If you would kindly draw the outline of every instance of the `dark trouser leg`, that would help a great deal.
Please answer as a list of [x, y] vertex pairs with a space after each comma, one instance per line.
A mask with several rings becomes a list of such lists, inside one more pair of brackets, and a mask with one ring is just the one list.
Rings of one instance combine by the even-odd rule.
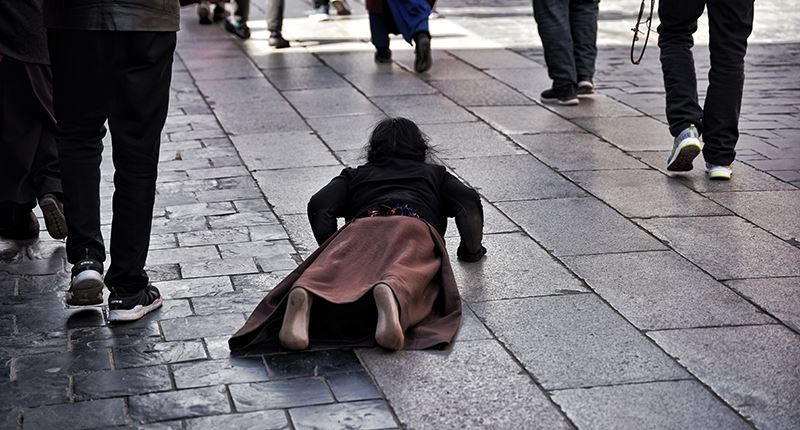
[[666, 95], [666, 113], [671, 135], [676, 136], [683, 130], [691, 124], [695, 124], [702, 133], [703, 112], [698, 103], [697, 87], [694, 63], [691, 49], [693, 45], [693, 34], [697, 29], [697, 19], [702, 15], [706, 0], [661, 0], [658, 9], [659, 18], [661, 23], [658, 27], [659, 38], [658, 42]]
[[113, 34], [114, 46], [113, 69], [113, 86], [114, 96], [110, 104], [109, 123], [112, 139], [115, 172], [114, 181], [113, 214], [110, 249], [111, 263], [105, 279], [107, 285], [121, 295], [136, 293], [147, 286], [149, 280], [144, 270], [149, 244], [157, 174], [161, 133], [167, 116], [172, 63], [176, 40], [175, 32], [117, 32]]
[[285, 0], [267, 0], [267, 14], [266, 18], [267, 22], [267, 29], [272, 33], [281, 33], [283, 20], [284, 16]]
[[730, 165], [735, 157], [735, 146], [739, 138], [738, 125], [744, 80], [744, 59], [747, 47], [747, 40], [752, 30], [754, 0], [730, 0], [720, 1], [714, 0], [708, 2], [708, 10], [710, 33], [710, 48], [711, 68], [709, 72], [709, 84], [704, 106], [704, 157], [707, 162], [718, 165]]
[[371, 43], [377, 48], [388, 48], [390, 44], [389, 31], [383, 15], [369, 13], [369, 19], [371, 35]]
[[249, 19], [250, 0], [241, 0], [237, 2], [237, 9], [235, 15], [239, 16], [242, 22], [246, 23]]
[[105, 249], [100, 229], [100, 207], [99, 192], [101, 155], [103, 150], [102, 139], [106, 131], [104, 124], [107, 117], [107, 84], [110, 72], [105, 65], [112, 60], [106, 32], [58, 30], [50, 30], [48, 36], [53, 73], [54, 105], [57, 121], [57, 144], [61, 167], [65, 215], [69, 234], [66, 245], [68, 261], [73, 264], [84, 258], [91, 258], [101, 262], [105, 260]]
[[569, 2], [561, 0], [533, 0], [534, 17], [537, 23], [538, 31], [544, 47], [544, 55], [548, 70], [548, 75], [553, 81], [553, 87], [559, 87], [577, 84], [577, 76], [575, 62], [573, 54], [573, 41], [570, 29]]
[[599, 6], [598, 7], [599, 0], [571, 0], [569, 16], [570, 18], [570, 26], [573, 43], [573, 54], [577, 80], [592, 80], [595, 72], [595, 65], [597, 54], [597, 48], [596, 44]]

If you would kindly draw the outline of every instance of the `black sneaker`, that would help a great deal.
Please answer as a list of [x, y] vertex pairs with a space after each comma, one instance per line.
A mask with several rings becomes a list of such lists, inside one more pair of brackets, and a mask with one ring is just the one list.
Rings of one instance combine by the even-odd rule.
[[66, 294], [66, 304], [72, 306], [86, 306], [102, 304], [103, 300], [103, 290], [105, 286], [102, 275], [103, 271], [103, 265], [99, 261], [87, 258], [80, 261], [73, 266], [70, 287]]
[[225, 30], [233, 34], [242, 39], [249, 39], [251, 35], [250, 30], [246, 23], [231, 16], [226, 19], [224, 25]]
[[556, 87], [548, 89], [542, 92], [540, 97], [542, 102], [563, 105], [578, 105], [579, 101], [577, 97], [576, 89], [574, 85], [567, 85], [560, 87]]
[[226, 13], [224, 8], [221, 4], [217, 3], [214, 8], [213, 11], [213, 21], [216, 22], [222, 21], [226, 17]]
[[4, 238], [14, 240], [28, 240], [38, 238], [40, 226], [36, 217], [32, 211], [28, 209], [21, 210], [17, 205], [12, 205], [8, 210], [9, 212], [3, 218], [9, 220], [9, 224], [4, 226], [0, 227], [0, 238]]
[[43, 195], [38, 199], [38, 203], [43, 214], [47, 230], [51, 237], [55, 239], [64, 239], [67, 235], [67, 228], [64, 214], [63, 203], [54, 195], [49, 193]]
[[578, 97], [584, 96], [595, 95], [596, 91], [595, 87], [592, 81], [588, 79], [580, 80], [577, 85], [577, 90], [576, 92]]
[[290, 42], [283, 38], [282, 34], [279, 32], [271, 32], [270, 36], [268, 40], [268, 45], [277, 49], [280, 49], [290, 47]]
[[374, 61], [379, 64], [391, 63], [392, 59], [392, 54], [391, 50], [387, 47], [388, 48], [377, 48], [377, 49], [374, 55]]
[[432, 65], [431, 48], [431, 40], [430, 35], [426, 32], [421, 32], [414, 35], [415, 55], [414, 69], [418, 73], [422, 73], [430, 69]]
[[108, 301], [108, 322], [114, 322], [134, 321], [141, 318], [145, 315], [161, 307], [163, 302], [159, 291], [155, 286], [149, 285], [146, 288], [131, 296], [119, 296], [114, 293], [113, 289]]
[[197, 8], [197, 12], [200, 25], [208, 25], [212, 24], [211, 11], [208, 2], [201, 2]]

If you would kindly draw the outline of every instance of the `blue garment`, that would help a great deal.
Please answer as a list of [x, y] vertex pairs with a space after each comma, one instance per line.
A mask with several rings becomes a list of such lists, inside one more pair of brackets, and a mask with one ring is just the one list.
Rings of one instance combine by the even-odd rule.
[[428, 21], [431, 11], [431, 7], [427, 0], [387, 0], [388, 5], [398, 29], [407, 42], [411, 43], [413, 36], [420, 32], [429, 32]]

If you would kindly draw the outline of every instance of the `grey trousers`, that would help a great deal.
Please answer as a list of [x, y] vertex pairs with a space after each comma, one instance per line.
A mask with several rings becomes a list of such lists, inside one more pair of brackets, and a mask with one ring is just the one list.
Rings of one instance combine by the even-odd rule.
[[534, 15], [542, 42], [549, 76], [553, 81], [553, 87], [560, 87], [568, 85], [576, 85], [579, 80], [592, 80], [595, 71], [597, 28], [599, 5], [599, 0], [533, 0]]
[[[282, 25], [284, 14], [285, 4], [285, 0], [267, 0], [267, 14], [266, 18], [268, 31], [279, 33], [282, 31]], [[236, 14], [240, 17], [242, 21], [247, 22], [249, 18], [250, 0], [238, 0], [237, 3], [238, 8]]]

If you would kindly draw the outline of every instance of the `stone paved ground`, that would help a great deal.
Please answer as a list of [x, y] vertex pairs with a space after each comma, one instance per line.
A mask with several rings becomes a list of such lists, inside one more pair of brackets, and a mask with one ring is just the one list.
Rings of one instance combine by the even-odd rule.
[[[26, 243], [0, 241], [0, 428], [436, 428], [607, 428], [787, 429], [800, 427], [800, 127], [800, 45], [791, 33], [756, 32], [751, 43], [735, 177], [730, 183], [709, 183], [699, 170], [685, 177], [669, 177], [662, 170], [670, 140], [665, 128], [657, 49], [652, 46], [642, 67], [628, 65], [625, 41], [630, 0], [604, 1], [601, 28], [624, 30], [606, 32], [597, 67], [601, 95], [574, 108], [543, 107], [537, 94], [549, 84], [535, 40], [521, 38], [518, 28], [534, 28], [523, 2], [445, 2], [440, 8], [447, 18], [433, 22], [435, 66], [421, 77], [408, 71], [413, 54], [395, 41], [395, 65], [374, 66], [363, 15], [314, 25], [303, 18], [307, 5], [290, 3], [285, 34], [299, 47], [277, 54], [267, 47], [262, 23], [254, 22], [254, 39], [242, 45], [217, 28], [198, 27], [187, 10], [174, 69], [170, 116], [164, 133], [149, 271], [167, 299], [163, 309], [131, 325], [108, 326], [101, 307], [73, 311], [62, 304], [68, 278], [63, 243], [47, 239]], [[346, 165], [356, 163], [369, 126], [385, 115], [405, 115], [421, 123], [440, 149], [439, 160], [481, 193], [485, 204], [487, 260], [475, 265], [453, 264], [465, 303], [465, 321], [454, 347], [446, 351], [409, 351], [392, 354], [370, 349], [319, 349], [303, 353], [264, 351], [232, 358], [224, 343], [266, 292], [315, 247], [304, 213], [306, 199]], [[766, 5], [761, 16], [775, 28], [797, 28], [796, 11], [771, 11]], [[104, 202], [110, 202], [112, 171], [107, 155], [103, 186]]]

